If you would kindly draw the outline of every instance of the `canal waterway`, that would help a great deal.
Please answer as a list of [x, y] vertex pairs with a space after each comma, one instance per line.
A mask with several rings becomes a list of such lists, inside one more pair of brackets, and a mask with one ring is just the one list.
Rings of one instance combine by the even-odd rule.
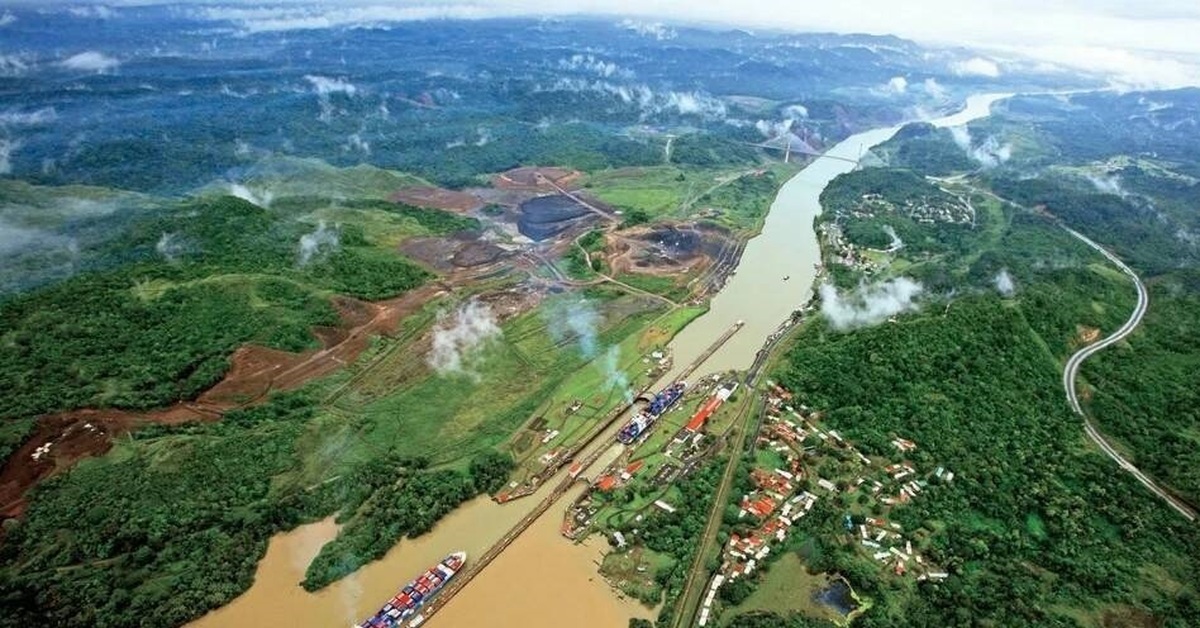
[[[483, 496], [470, 501], [440, 521], [432, 531], [416, 539], [404, 539], [379, 560], [317, 593], [308, 593], [299, 586], [307, 566], [323, 544], [334, 538], [339, 528], [329, 519], [273, 537], [251, 588], [228, 605], [192, 623], [192, 628], [222, 628], [284, 624], [299, 628], [343, 628], [372, 614], [406, 582], [456, 549], [478, 557], [535, 506], [559, 480], [554, 477], [534, 495], [502, 506]], [[785, 183], [771, 207], [761, 234], [749, 241], [737, 272], [713, 301], [710, 311], [688, 326], [671, 344], [675, 364], [682, 368], [700, 356], [713, 341], [740, 319], [746, 326], [708, 359], [695, 376], [749, 367], [767, 336], [810, 296], [820, 256], [812, 221], [820, 211], [819, 194], [835, 176], [853, 170], [855, 164], [837, 159], [819, 158]], [[596, 571], [605, 541], [596, 539], [576, 546], [558, 534], [564, 507], [579, 494], [573, 490], [544, 515], [428, 623], [435, 628], [519, 625], [529, 627], [625, 628], [630, 617], [652, 617], [655, 611], [614, 594]], [[835, 146], [827, 154], [856, 161], [866, 149], [890, 139], [899, 126], [858, 133]], [[931, 122], [939, 126], [956, 126], [987, 115], [992, 103], [1008, 95], [972, 96], [963, 111]], [[592, 468], [602, 468], [620, 450], [615, 448]]]
[[[869, 149], [890, 139], [902, 126], [875, 129], [854, 135], [835, 146], [791, 178], [781, 188], [771, 206], [761, 233], [749, 241], [735, 273], [712, 301], [708, 312], [687, 326], [670, 345], [676, 365], [687, 365], [697, 358], [718, 335], [741, 319], [745, 327], [703, 363], [693, 377], [730, 370], [749, 369], [765, 339], [810, 298], [821, 257], [813, 220], [821, 212], [819, 196], [831, 180], [856, 168], [855, 162]], [[989, 114], [991, 105], [1011, 94], [986, 94], [969, 97], [964, 109], [952, 115], [929, 121], [937, 127], [959, 126]]]

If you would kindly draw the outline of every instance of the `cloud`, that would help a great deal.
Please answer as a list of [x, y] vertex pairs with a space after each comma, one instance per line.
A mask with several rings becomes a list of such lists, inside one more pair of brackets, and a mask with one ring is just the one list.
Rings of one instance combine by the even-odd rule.
[[1012, 297], [1016, 291], [1016, 287], [1013, 279], [1006, 268], [1000, 270], [994, 278], [993, 283], [997, 291], [1004, 297]]
[[957, 145], [972, 159], [985, 168], [994, 168], [1007, 162], [1011, 157], [1012, 145], [1008, 143], [1001, 144], [995, 136], [989, 136], [978, 146], [974, 145], [973, 139], [968, 128], [964, 125], [950, 128], [952, 137]]
[[968, 60], [952, 62], [950, 66], [951, 71], [960, 76], [977, 76], [993, 78], [1000, 76], [1001, 73], [999, 65], [994, 61], [981, 57], [974, 57]]
[[115, 11], [110, 7], [102, 5], [97, 5], [91, 6], [81, 5], [79, 6], [72, 6], [67, 9], [68, 14], [74, 17], [79, 18], [111, 19], [116, 15]]
[[809, 116], [809, 112], [807, 108], [800, 104], [793, 104], [784, 108], [782, 112], [784, 116], [792, 118], [806, 118]]
[[0, 138], [0, 175], [4, 175], [11, 174], [12, 170], [11, 158], [13, 154], [22, 144], [17, 140], [6, 138]]
[[483, 19], [508, 15], [532, 15], [516, 7], [493, 6], [489, 7], [473, 4], [443, 2], [409, 6], [389, 6], [380, 4], [313, 6], [282, 6], [272, 5], [259, 7], [213, 6], [197, 9], [193, 15], [206, 19], [231, 22], [249, 33], [336, 28], [381, 26], [391, 23], [440, 19]]
[[582, 354], [587, 360], [597, 355], [599, 343], [598, 326], [601, 318], [589, 300], [582, 299], [566, 302], [559, 301], [552, 303], [542, 311], [547, 321], [547, 330], [556, 344], [574, 339], [578, 344]]
[[903, 277], [870, 285], [861, 285], [855, 291], [843, 294], [830, 284], [823, 284], [820, 288], [821, 312], [836, 330], [847, 330], [877, 324], [899, 313], [918, 310], [918, 306], [914, 299], [924, 291], [923, 285], [911, 279]]
[[21, 56], [13, 54], [13, 55], [0, 54], [0, 77], [18, 77], [23, 75], [27, 72], [29, 65]]
[[677, 37], [677, 33], [674, 29], [667, 27], [660, 22], [646, 22], [630, 19], [625, 19], [618, 24], [619, 27], [633, 32], [644, 37], [649, 37], [661, 41], [673, 39]]
[[318, 257], [329, 255], [337, 250], [340, 244], [338, 227], [330, 228], [324, 221], [320, 221], [317, 228], [313, 232], [301, 236], [298, 245], [297, 265], [301, 267], [306, 266]]
[[1118, 177], [1114, 175], [1112, 176], [1102, 176], [1090, 174], [1086, 177], [1100, 193], [1111, 194], [1124, 197], [1125, 193]]
[[229, 194], [263, 208], [269, 208], [273, 198], [273, 194], [268, 190], [264, 190], [260, 193], [255, 191], [244, 185], [237, 183], [231, 183], [229, 186]]
[[902, 94], [907, 91], [908, 83], [907, 79], [902, 76], [897, 76], [890, 79], [887, 84], [887, 90], [897, 94]]
[[0, 14], [0, 27], [8, 26], [16, 22], [18, 18], [15, 15], [8, 11], [6, 11], [2, 14]]
[[633, 78], [634, 72], [623, 69], [614, 62], [610, 62], [599, 59], [590, 54], [575, 54], [568, 58], [561, 59], [557, 64], [560, 69], [572, 71], [584, 71], [596, 74], [601, 77], [608, 78], [616, 76], [623, 78]]
[[645, 116], [667, 113], [676, 113], [682, 115], [698, 115], [711, 118], [723, 118], [727, 111], [725, 104], [717, 99], [700, 92], [657, 91], [645, 85], [621, 85], [602, 80], [589, 81], [584, 79], [563, 77], [548, 87], [541, 87], [539, 91], [564, 91], [578, 93], [600, 93], [615, 97], [624, 103], [637, 106]]
[[185, 252], [186, 248], [177, 234], [164, 232], [156, 244], [155, 249], [165, 260], [172, 263], [176, 262], [181, 255]]
[[926, 78], [922, 84], [922, 89], [931, 97], [939, 101], [947, 99], [948, 93], [946, 89], [942, 86], [933, 78]]
[[427, 357], [427, 364], [442, 376], [455, 374], [468, 376], [478, 380], [479, 376], [474, 371], [483, 350], [488, 343], [500, 337], [502, 333], [494, 313], [489, 306], [476, 300], [471, 300], [459, 307], [452, 317], [443, 311], [439, 316], [439, 322], [433, 333], [431, 350]]
[[98, 73], [107, 73], [112, 71], [119, 67], [121, 61], [97, 51], [88, 51], [76, 54], [60, 62], [61, 67], [73, 70]]
[[306, 75], [304, 78], [312, 84], [318, 95], [324, 96], [335, 93], [343, 93], [350, 96], [356, 95], [357, 87], [345, 79], [327, 77], [315, 75]]
[[11, 110], [0, 112], [0, 125], [23, 126], [35, 126], [49, 123], [53, 121], [57, 118], [57, 111], [52, 107], [45, 107], [30, 112]]

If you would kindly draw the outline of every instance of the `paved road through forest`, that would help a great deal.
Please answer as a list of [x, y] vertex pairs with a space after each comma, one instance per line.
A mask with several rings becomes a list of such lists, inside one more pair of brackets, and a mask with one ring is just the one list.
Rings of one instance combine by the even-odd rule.
[[1081, 349], [1071, 356], [1066, 365], [1063, 375], [1063, 383], [1067, 398], [1074, 412], [1083, 419], [1087, 435], [1112, 459], [1189, 520], [1195, 521], [1197, 517], [1196, 511], [1170, 494], [1116, 451], [1096, 428], [1094, 424], [1084, 411], [1078, 399], [1076, 381], [1079, 368], [1088, 357], [1126, 338], [1139, 326], [1148, 308], [1149, 302], [1148, 291], [1136, 273], [1114, 255], [1082, 234], [1064, 226], [1065, 230], [1102, 254], [1132, 279], [1138, 292], [1138, 303], [1129, 319], [1117, 330], [1101, 340]]

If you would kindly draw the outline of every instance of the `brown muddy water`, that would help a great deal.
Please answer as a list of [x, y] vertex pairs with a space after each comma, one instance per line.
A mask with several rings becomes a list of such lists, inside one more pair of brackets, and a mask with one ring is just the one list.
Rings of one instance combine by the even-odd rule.
[[[330, 518], [274, 537], [248, 591], [229, 604], [192, 623], [192, 628], [254, 627], [280, 624], [301, 628], [346, 627], [371, 615], [408, 581], [453, 551], [463, 550], [478, 557], [533, 508], [560, 480], [554, 477], [535, 495], [501, 506], [484, 496], [470, 501], [443, 519], [431, 532], [416, 539], [403, 539], [383, 558], [317, 593], [306, 593], [299, 585], [307, 566], [323, 544], [335, 537], [338, 529]], [[597, 567], [606, 545], [600, 537], [576, 546], [559, 535], [564, 508], [581, 492], [582, 486], [569, 492], [426, 624], [434, 628], [519, 627], [625, 628], [630, 617], [652, 618], [656, 613], [632, 600], [621, 599], [600, 577]], [[853, 168], [852, 163], [820, 158], [783, 185], [767, 217], [763, 233], [750, 241], [735, 276], [714, 300], [710, 311], [687, 327], [672, 344], [676, 365], [687, 365], [738, 319], [747, 325], [705, 363], [698, 375], [724, 370], [748, 368], [765, 339], [811, 292], [819, 252], [812, 222], [819, 210], [818, 196], [830, 179]], [[848, 138], [829, 153], [856, 160], [862, 150], [889, 139], [900, 127], [873, 130]], [[963, 112], [932, 122], [939, 126], [959, 125], [988, 114], [991, 104], [1004, 95], [972, 96]], [[613, 449], [584, 474], [589, 477], [621, 453], [606, 434], [599, 445]]]
[[[433, 531], [416, 539], [404, 539], [381, 559], [319, 592], [309, 594], [299, 586], [308, 564], [324, 544], [335, 537], [339, 528], [329, 518], [274, 537], [257, 569], [253, 586], [236, 600], [190, 624], [191, 628], [222, 628], [276, 625], [286, 616], [289, 628], [346, 627], [371, 615], [410, 580], [454, 550], [466, 550], [469, 559], [482, 554], [550, 492], [560, 479], [555, 477], [532, 496], [501, 506], [485, 496], [471, 500], [440, 521]], [[654, 612], [635, 601], [620, 598], [597, 573], [606, 545], [605, 539], [599, 538], [573, 545], [559, 534], [564, 509], [584, 490], [582, 484], [565, 495], [426, 624], [436, 628], [521, 626], [525, 628], [581, 626], [592, 628], [626, 628], [629, 617], [653, 618]], [[584, 474], [589, 476], [612, 461], [622, 451], [605, 435], [602, 445], [611, 449]]]

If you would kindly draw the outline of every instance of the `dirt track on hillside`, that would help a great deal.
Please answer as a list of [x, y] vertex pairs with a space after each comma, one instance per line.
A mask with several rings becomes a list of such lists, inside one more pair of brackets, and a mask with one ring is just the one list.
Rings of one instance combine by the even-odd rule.
[[[263, 402], [271, 392], [295, 389], [315, 378], [326, 375], [355, 360], [368, 346], [372, 336], [393, 334], [402, 319], [447, 289], [443, 283], [432, 283], [394, 299], [373, 304], [345, 297], [335, 297], [334, 304], [342, 321], [339, 326], [313, 329], [322, 348], [300, 353], [291, 353], [252, 344], [241, 347], [230, 358], [231, 366], [223, 380], [193, 400], [145, 412], [113, 409], [82, 409], [40, 417], [31, 437], [0, 467], [0, 518], [17, 517], [24, 513], [26, 492], [40, 481], [71, 466], [83, 458], [101, 455], [111, 449], [114, 439], [143, 425], [217, 421], [227, 410]], [[35, 459], [34, 453], [48, 443], [49, 451]]]

